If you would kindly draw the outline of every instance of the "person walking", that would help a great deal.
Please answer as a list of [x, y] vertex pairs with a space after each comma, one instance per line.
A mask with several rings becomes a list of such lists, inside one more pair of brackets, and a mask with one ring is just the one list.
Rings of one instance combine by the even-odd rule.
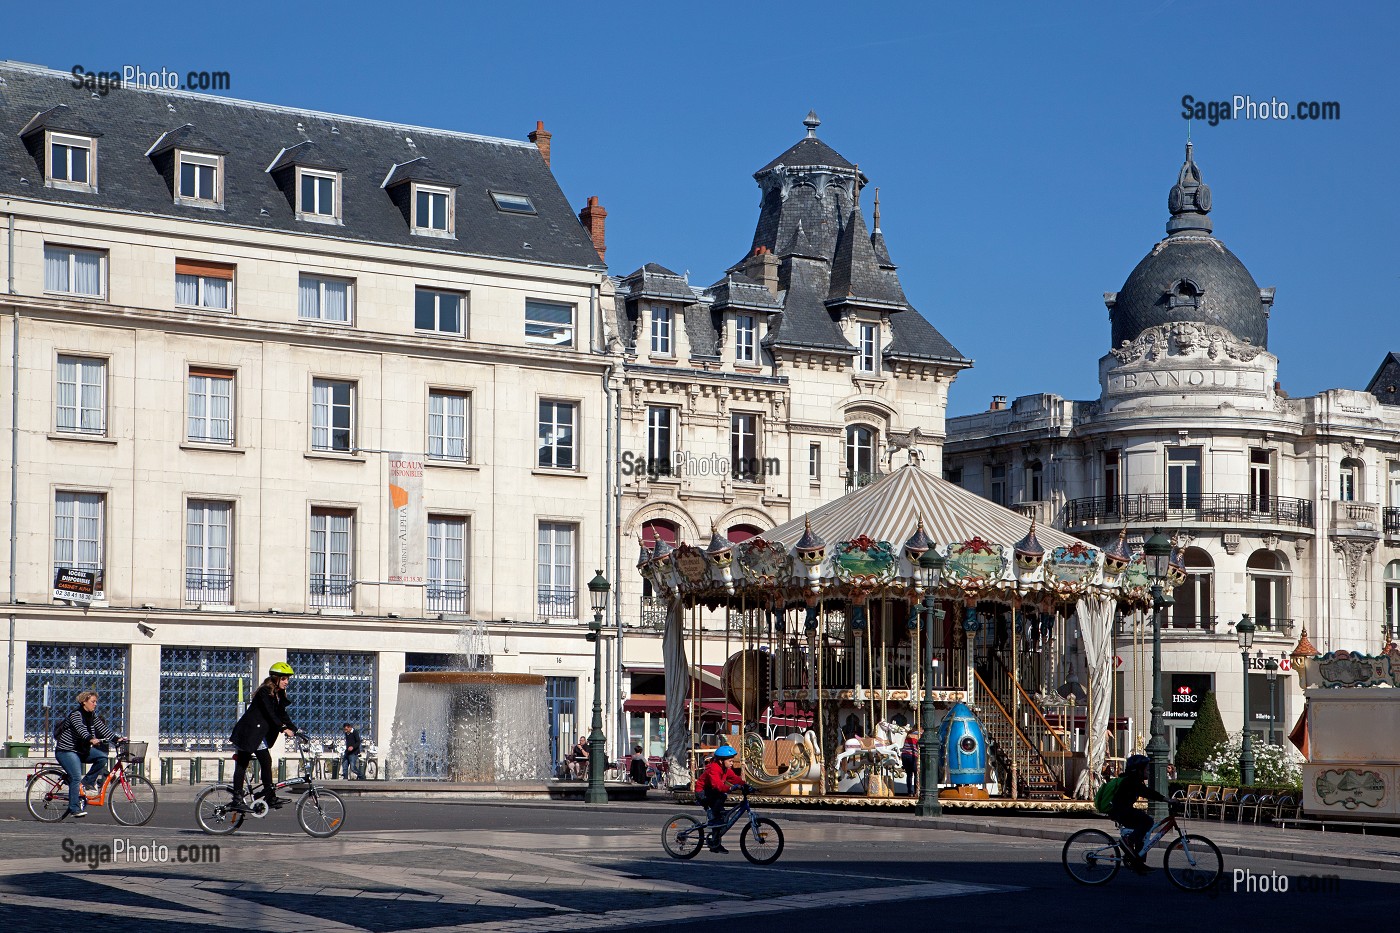
[[911, 729], [906, 735], [900, 753], [901, 762], [906, 779], [906, 790], [908, 796], [913, 797], [917, 795], [918, 772], [918, 737], [917, 730]]
[[286, 712], [289, 705], [286, 688], [294, 671], [285, 661], [272, 664], [268, 676], [255, 692], [247, 709], [233, 729], [230, 740], [235, 748], [233, 778], [234, 794], [232, 809], [238, 812], [253, 812], [243, 796], [248, 764], [256, 756], [260, 765], [263, 787], [262, 795], [270, 808], [278, 808], [285, 802], [275, 795], [270, 749], [276, 744], [279, 731], [289, 738], [296, 734], [296, 727]]
[[[108, 749], [105, 742], [117, 738], [106, 722], [96, 711], [99, 695], [94, 691], [86, 690], [76, 695], [77, 706], [55, 729], [56, 757], [68, 776], [69, 801], [67, 815], [79, 818], [87, 816], [86, 805], [81, 793], [94, 791], [107, 774]], [[90, 763], [91, 767], [84, 778], [82, 765]]]
[[361, 738], [353, 724], [347, 722], [343, 724], [345, 735], [345, 748], [342, 756], [341, 769], [342, 779], [349, 780], [359, 776], [359, 762], [362, 746]]

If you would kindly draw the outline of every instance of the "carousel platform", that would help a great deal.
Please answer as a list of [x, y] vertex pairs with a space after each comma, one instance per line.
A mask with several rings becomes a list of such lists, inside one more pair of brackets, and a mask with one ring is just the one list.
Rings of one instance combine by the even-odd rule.
[[[788, 796], [751, 794], [749, 800], [754, 806], [788, 808], [809, 810], [831, 808], [840, 809], [871, 810], [895, 813], [904, 811], [913, 812], [918, 798], [905, 796], [885, 797], [872, 797], [859, 794], [838, 794], [818, 796]], [[1093, 802], [1085, 800], [1025, 799], [994, 798], [985, 800], [964, 800], [943, 798], [939, 800], [942, 810], [950, 812], [977, 811], [1002, 811], [1008, 813], [1076, 813], [1091, 814], [1095, 812]], [[693, 804], [695, 800], [694, 792], [687, 790], [673, 791], [674, 800], [682, 804]]]

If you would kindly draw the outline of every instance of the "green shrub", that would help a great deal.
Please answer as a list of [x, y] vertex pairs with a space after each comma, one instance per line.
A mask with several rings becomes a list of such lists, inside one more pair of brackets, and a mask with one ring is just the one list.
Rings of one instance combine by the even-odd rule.
[[1179, 771], [1208, 771], [1206, 760], [1217, 746], [1228, 738], [1214, 693], [1208, 691], [1202, 698], [1196, 720], [1179, 744], [1174, 763]]

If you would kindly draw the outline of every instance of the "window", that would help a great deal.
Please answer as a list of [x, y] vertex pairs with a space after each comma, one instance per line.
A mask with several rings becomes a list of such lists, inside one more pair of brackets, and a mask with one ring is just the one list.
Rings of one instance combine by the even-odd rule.
[[575, 459], [575, 425], [576, 405], [568, 402], [540, 401], [539, 407], [538, 429], [539, 433], [538, 466], [544, 468], [574, 470], [577, 465]]
[[1201, 481], [1201, 452], [1199, 448], [1166, 448], [1168, 509], [1195, 509], [1200, 507]]
[[878, 326], [873, 324], [859, 324], [859, 350], [858, 369], [863, 372], [876, 374], [879, 370], [879, 335]]
[[323, 173], [298, 168], [299, 201], [298, 216], [302, 219], [316, 220], [324, 222], [334, 222], [340, 215], [340, 207], [338, 191], [338, 175], [334, 173]]
[[759, 482], [758, 439], [758, 415], [749, 413], [731, 413], [731, 470], [733, 478], [746, 482]]
[[49, 152], [48, 181], [57, 187], [87, 189], [96, 189], [94, 160], [95, 140], [85, 137], [73, 136], [54, 133], [49, 135]]
[[1384, 573], [1384, 626], [1382, 634], [1385, 644], [1393, 642], [1400, 633], [1400, 559], [1387, 564]]
[[504, 212], [534, 214], [536, 210], [530, 198], [526, 195], [491, 191], [490, 194], [497, 209]]
[[[124, 645], [55, 644], [30, 641], [27, 646], [26, 663], [24, 732], [26, 739], [36, 744], [50, 740], [54, 723], [50, 719], [80, 691], [89, 689], [98, 693], [100, 711], [114, 731], [121, 735], [125, 730], [127, 694], [128, 647]], [[223, 738], [227, 739], [229, 707], [225, 698], [223, 709]], [[44, 708], [45, 697], [55, 704], [53, 708]]]
[[172, 750], [223, 750], [228, 737], [229, 697], [237, 695], [239, 680], [246, 696], [257, 685], [256, 652], [240, 649], [166, 646], [161, 648], [159, 733], [161, 747]]
[[58, 492], [55, 498], [54, 556], [55, 571], [64, 569], [90, 571], [96, 574], [94, 599], [105, 599], [104, 557], [105, 495], [93, 493]]
[[811, 443], [809, 447], [808, 467], [809, 479], [814, 482], [819, 482], [821, 477], [821, 445], [818, 443]]
[[470, 396], [466, 393], [432, 390], [429, 394], [428, 429], [428, 455], [430, 459], [466, 462], [470, 459], [469, 430]]
[[530, 300], [526, 301], [526, 323], [525, 334], [527, 342], [554, 346], [569, 347], [574, 343], [573, 306]]
[[1264, 449], [1250, 449], [1250, 507], [1252, 511], [1263, 512], [1271, 512], [1271, 470], [1272, 452]]
[[186, 602], [196, 604], [231, 605], [232, 566], [231, 561], [231, 528], [232, 504], [227, 502], [200, 500], [188, 500], [186, 511], [186, 549], [185, 572]]
[[426, 288], [417, 288], [415, 295], [415, 329], [463, 336], [466, 332], [466, 296], [461, 293], [435, 290]]
[[216, 207], [222, 204], [222, 160], [220, 156], [180, 152], [178, 158], [177, 202], [209, 207]]
[[672, 474], [673, 434], [673, 409], [653, 406], [647, 409], [647, 472], [653, 476], [662, 475], [668, 476]]
[[1043, 466], [1040, 460], [1029, 462], [1026, 468], [1026, 501], [1040, 501], [1044, 500], [1043, 475]]
[[234, 440], [234, 373], [226, 371], [191, 367], [188, 377], [187, 441], [199, 443], [232, 444]]
[[350, 280], [331, 278], [302, 274], [299, 279], [299, 308], [298, 315], [301, 320], [317, 320], [335, 323], [348, 323], [352, 320], [353, 284]]
[[104, 297], [105, 292], [105, 266], [106, 256], [105, 252], [45, 245], [45, 292], [96, 298]]
[[1106, 450], [1103, 454], [1103, 492], [1106, 514], [1117, 515], [1119, 508], [1119, 498], [1121, 494], [1120, 475], [1120, 452], [1116, 450]]
[[990, 467], [990, 500], [998, 505], [1007, 506], [1007, 492], [1006, 469], [1005, 464], [995, 464]]
[[415, 232], [451, 236], [454, 227], [453, 220], [454, 194], [451, 189], [425, 186], [414, 183], [413, 227]]
[[757, 331], [754, 317], [749, 315], [738, 315], [736, 319], [736, 339], [735, 354], [736, 362], [756, 363], [756, 337]]
[[1213, 630], [1215, 619], [1212, 608], [1213, 596], [1213, 563], [1208, 552], [1200, 548], [1187, 547], [1182, 556], [1187, 575], [1184, 583], [1173, 590], [1174, 602], [1171, 611], [1171, 626], [1177, 628], [1197, 628]]
[[866, 485], [875, 472], [875, 430], [867, 425], [849, 425], [846, 430], [846, 465], [848, 476], [856, 485]]
[[353, 382], [317, 379], [313, 381], [312, 414], [312, 449], [319, 451], [351, 452], [353, 448], [353, 434], [355, 391], [356, 387]]
[[1278, 552], [1260, 549], [1251, 554], [1247, 561], [1249, 611], [1254, 622], [1260, 629], [1289, 631], [1292, 621], [1289, 615], [1289, 581], [1291, 576], [1286, 561]]
[[652, 307], [651, 312], [651, 353], [668, 356], [673, 355], [672, 324], [672, 310], [664, 307]]
[[427, 607], [430, 612], [466, 613], [467, 609], [467, 519], [460, 517], [428, 516], [428, 542]]
[[963, 481], [963, 468], [960, 466], [947, 466], [944, 470], [944, 479], [948, 482], [955, 485], [961, 486]]
[[1400, 461], [1388, 461], [1388, 505], [1393, 508], [1400, 508]]
[[574, 562], [576, 525], [542, 521], [538, 526], [537, 585], [537, 614], [544, 618], [577, 618]]
[[232, 307], [232, 284], [234, 269], [233, 265], [176, 259], [175, 306], [221, 311], [229, 311]]
[[1341, 461], [1338, 488], [1338, 500], [1349, 502], [1358, 501], [1358, 497], [1361, 493], [1363, 470], [1363, 465], [1360, 460], [1353, 458], [1346, 458]]
[[313, 509], [311, 514], [309, 550], [309, 589], [310, 605], [316, 607], [350, 608], [352, 604], [352, 579], [353, 513], [345, 510]]
[[295, 714], [297, 726], [312, 736], [343, 736], [342, 726], [343, 722], [362, 723], [361, 736], [364, 741], [373, 743], [372, 724], [375, 720], [377, 690], [376, 669], [377, 654], [373, 652], [351, 652], [288, 650], [287, 661], [296, 673], [295, 680], [297, 687]]
[[96, 435], [105, 435], [105, 384], [106, 360], [59, 355], [57, 360], [56, 424], [57, 432]]

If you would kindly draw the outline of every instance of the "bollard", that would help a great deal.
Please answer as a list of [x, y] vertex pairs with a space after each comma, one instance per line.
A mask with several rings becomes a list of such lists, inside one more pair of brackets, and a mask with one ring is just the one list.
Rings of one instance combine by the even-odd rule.
[[330, 767], [330, 776], [332, 780], [338, 779], [340, 775], [339, 774], [341, 762], [337, 759], [332, 759], [329, 761]]
[[190, 760], [189, 784], [194, 785], [201, 783], [202, 771], [202, 758], [196, 757]]
[[225, 764], [226, 760], [222, 756], [218, 761], [218, 783], [222, 784], [226, 783], [225, 774]]
[[172, 782], [173, 766], [173, 760], [168, 757], [163, 757], [160, 760], [161, 765], [160, 778], [160, 785], [167, 785]]
[[257, 758], [253, 758], [249, 763], [248, 772], [248, 782], [253, 786], [257, 786], [260, 781], [261, 775], [261, 766], [260, 762]]
[[283, 758], [278, 760], [278, 783], [283, 782], [287, 780], [287, 758]]

